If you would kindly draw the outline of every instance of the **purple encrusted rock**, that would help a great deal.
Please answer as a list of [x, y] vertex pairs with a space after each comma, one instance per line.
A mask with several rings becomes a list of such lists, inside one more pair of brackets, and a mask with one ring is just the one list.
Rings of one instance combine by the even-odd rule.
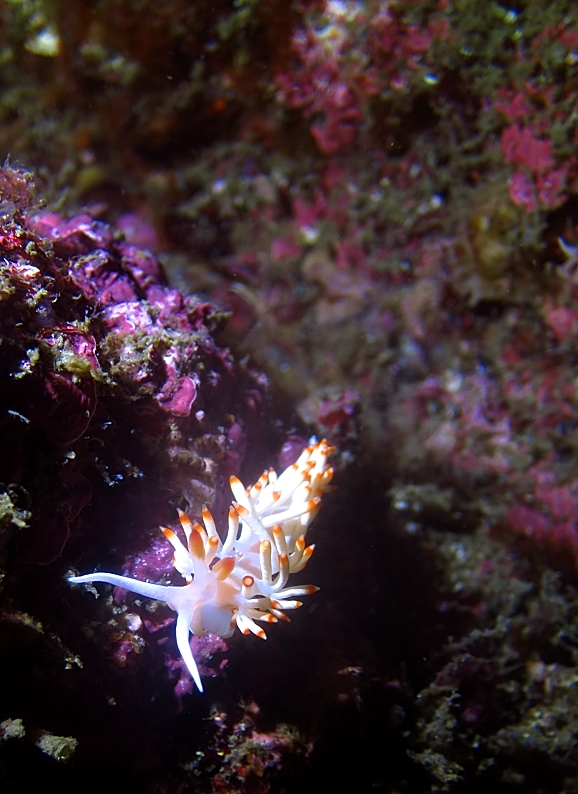
[[[100, 563], [115, 548], [117, 567], [151, 548], [149, 535], [161, 524], [173, 522], [177, 505], [197, 516], [203, 504], [214, 504], [218, 517], [229, 498], [223, 489], [230, 475], [238, 473], [244, 459], [248, 435], [256, 440], [263, 437], [266, 381], [235, 361], [228, 350], [217, 345], [209, 328], [216, 328], [223, 318], [215, 305], [169, 288], [157, 257], [127, 241], [113, 227], [84, 213], [68, 220], [53, 212], [35, 210], [24, 173], [5, 167], [0, 174], [5, 212], [0, 221], [0, 449], [2, 492], [21, 495], [22, 505], [16, 505], [0, 528], [2, 546], [16, 535], [18, 554], [28, 562], [48, 564], [61, 554], [71, 536], [76, 539], [76, 561], [84, 567]], [[166, 572], [161, 558], [148, 574], [157, 578]]]

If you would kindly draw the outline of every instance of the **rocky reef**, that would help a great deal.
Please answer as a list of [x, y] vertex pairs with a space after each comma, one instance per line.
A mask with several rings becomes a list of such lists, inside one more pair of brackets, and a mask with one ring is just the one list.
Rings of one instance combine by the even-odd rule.
[[[574, 684], [578, 670], [578, 391], [578, 13], [572, 1], [491, 3], [480, 0], [222, 0], [209, 4], [139, 0], [25, 0], [0, 7], [0, 146], [16, 164], [1, 173], [0, 366], [0, 544], [2, 551], [0, 781], [16, 789], [40, 774], [65, 785], [95, 779], [155, 792], [317, 792], [349, 786], [353, 791], [554, 794], [578, 789], [577, 723]], [[335, 446], [336, 486], [312, 527], [317, 549], [308, 572], [321, 589], [312, 606], [261, 644], [256, 638], [204, 642], [194, 649], [208, 686], [203, 699], [195, 695], [175, 653], [170, 610], [113, 591], [94, 599], [67, 586], [65, 573], [101, 569], [166, 583], [171, 581], [171, 551], [156, 526], [174, 524], [178, 507], [196, 515], [209, 503], [222, 533], [233, 473], [249, 484], [269, 465], [282, 470], [296, 459], [311, 433]]]
[[[23, 708], [17, 691], [26, 691], [26, 700], [35, 698], [34, 671], [50, 656], [66, 670], [85, 668], [79, 654], [70, 652], [61, 639], [75, 623], [80, 634], [74, 643], [118, 670], [136, 665], [135, 655], [149, 656], [151, 668], [162, 666], [180, 699], [192, 686], [162, 631], [175, 621], [166, 610], [153, 609], [144, 620], [128, 607], [121, 592], [80, 618], [81, 604], [62, 579], [66, 564], [89, 566], [109, 564], [131, 574], [158, 579], [172, 571], [172, 547], [153, 536], [159, 524], [173, 523], [179, 506], [200, 517], [202, 504], [211, 504], [219, 524], [228, 507], [228, 477], [251, 465], [247, 444], [260, 461], [269, 458], [277, 435], [269, 414], [266, 378], [234, 360], [228, 349], [217, 345], [212, 334], [223, 321], [223, 313], [206, 299], [185, 297], [169, 286], [155, 256], [126, 242], [122, 233], [85, 213], [67, 220], [55, 213], [41, 210], [35, 202], [30, 174], [6, 165], [0, 175], [2, 183], [0, 326], [2, 505], [2, 546], [5, 557], [1, 630], [5, 664], [12, 668], [16, 658], [21, 687], [3, 687], [3, 708]], [[44, 728], [31, 720], [22, 735], [32, 731], [36, 747], [60, 760], [73, 755], [78, 739], [67, 739], [69, 750], [45, 750]], [[204, 664], [227, 647], [213, 639], [197, 641]], [[68, 695], [78, 698], [77, 685], [89, 690], [85, 671]], [[59, 619], [49, 594], [55, 594], [63, 611]], [[3, 738], [15, 736], [8, 718]]]

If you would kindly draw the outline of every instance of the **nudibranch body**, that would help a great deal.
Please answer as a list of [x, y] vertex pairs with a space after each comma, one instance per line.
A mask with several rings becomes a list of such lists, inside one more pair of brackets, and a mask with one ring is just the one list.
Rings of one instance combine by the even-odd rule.
[[201, 637], [210, 632], [224, 638], [231, 637], [236, 625], [244, 635], [252, 633], [265, 640], [265, 631], [255, 621], [272, 623], [288, 619], [284, 611], [301, 607], [299, 597], [317, 592], [318, 588], [312, 585], [287, 587], [289, 575], [303, 570], [313, 552], [314, 545], [305, 546], [305, 538], [310, 522], [318, 511], [321, 497], [332, 479], [333, 471], [326, 463], [332, 450], [324, 440], [307, 447], [296, 462], [278, 476], [272, 469], [264, 472], [255, 485], [246, 489], [236, 477], [229, 479], [235, 500], [229, 510], [228, 532], [224, 541], [219, 537], [210, 511], [204, 506], [202, 513], [203, 526], [179, 510], [179, 517], [187, 542], [186, 547], [172, 529], [160, 528], [174, 548], [173, 564], [188, 583], [183, 586], [165, 586], [108, 573], [97, 573], [71, 577], [69, 581], [77, 584], [99, 582], [121, 587], [140, 595], [165, 602], [177, 613], [176, 638], [179, 651], [199, 690], [203, 691], [200, 675], [190, 647], [189, 632]]

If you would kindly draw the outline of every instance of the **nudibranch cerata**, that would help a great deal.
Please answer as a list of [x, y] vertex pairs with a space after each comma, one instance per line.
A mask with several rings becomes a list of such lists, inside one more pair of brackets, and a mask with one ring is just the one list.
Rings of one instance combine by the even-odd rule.
[[319, 588], [312, 585], [287, 586], [289, 575], [303, 570], [313, 553], [314, 545], [305, 546], [306, 533], [333, 476], [333, 470], [326, 462], [332, 450], [324, 440], [310, 444], [295, 462], [278, 476], [272, 469], [265, 471], [253, 487], [245, 488], [237, 477], [231, 477], [230, 482], [235, 500], [229, 510], [228, 531], [224, 541], [219, 538], [211, 512], [205, 506], [202, 511], [203, 526], [179, 510], [179, 519], [187, 541], [186, 547], [172, 529], [160, 528], [174, 548], [173, 564], [188, 583], [181, 586], [169, 586], [142, 581], [111, 573], [96, 573], [70, 577], [69, 581], [76, 584], [99, 582], [121, 587], [139, 595], [164, 602], [177, 613], [176, 638], [178, 649], [199, 691], [203, 691], [200, 675], [190, 647], [189, 632], [201, 637], [210, 632], [224, 638], [231, 637], [236, 625], [244, 635], [251, 633], [266, 640], [265, 630], [254, 621], [270, 623], [289, 619], [284, 612], [302, 606], [298, 598], [316, 592]]

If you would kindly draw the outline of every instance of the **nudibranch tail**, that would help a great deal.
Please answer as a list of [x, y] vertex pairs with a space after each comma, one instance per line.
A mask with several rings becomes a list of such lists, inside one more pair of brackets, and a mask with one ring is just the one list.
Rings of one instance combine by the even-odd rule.
[[213, 517], [205, 505], [202, 510], [202, 524], [189, 518], [182, 510], [177, 513], [186, 541], [186, 546], [172, 529], [160, 528], [174, 549], [173, 565], [188, 583], [183, 586], [165, 586], [107, 573], [97, 573], [70, 577], [69, 581], [76, 584], [99, 582], [123, 588], [142, 596], [166, 602], [177, 613], [176, 638], [178, 649], [199, 691], [203, 691], [201, 678], [190, 647], [189, 632], [201, 637], [210, 632], [224, 638], [231, 636], [236, 625], [243, 634], [252, 634], [266, 640], [266, 633], [255, 621], [271, 623], [290, 620], [284, 612], [302, 606], [296, 597], [312, 594], [319, 589], [313, 585], [287, 586], [290, 575], [303, 570], [313, 553], [314, 545], [305, 546], [305, 537], [312, 519], [318, 512], [322, 495], [329, 490], [333, 472], [326, 462], [333, 449], [324, 441], [309, 444], [296, 462], [278, 476], [273, 470], [265, 471], [254, 486], [245, 488], [237, 477], [231, 477], [231, 487], [235, 499], [229, 511], [228, 531], [224, 542], [219, 538]]

